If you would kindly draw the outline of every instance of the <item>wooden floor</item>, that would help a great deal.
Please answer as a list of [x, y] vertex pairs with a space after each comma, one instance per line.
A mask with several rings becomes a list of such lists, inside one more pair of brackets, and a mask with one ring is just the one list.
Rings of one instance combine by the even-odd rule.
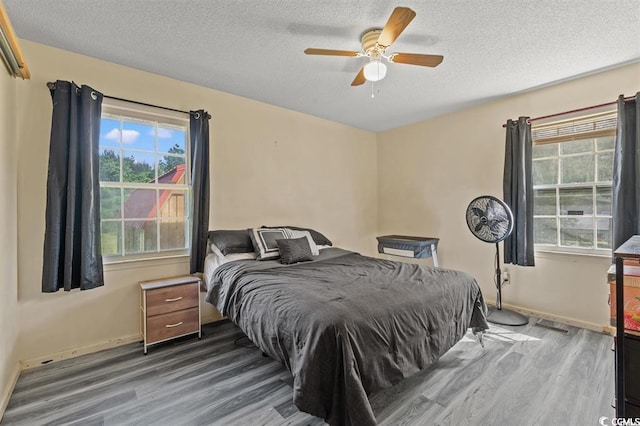
[[[263, 357], [258, 349], [239, 346], [247, 343], [246, 338], [234, 343], [243, 334], [229, 322], [204, 326], [202, 340], [191, 338], [150, 348], [148, 356], [142, 356], [142, 344], [133, 344], [40, 367], [21, 374], [2, 422], [7, 425], [71, 424], [82, 425], [179, 425], [184, 424], [239, 425], [322, 425], [323, 421], [298, 411], [292, 403], [292, 380], [288, 371], [279, 363]], [[380, 425], [597, 425], [601, 416], [614, 417], [610, 406], [613, 392], [613, 354], [610, 350], [612, 337], [570, 327], [567, 334], [535, 326], [532, 318], [530, 325], [523, 327], [494, 327], [486, 337], [484, 349], [469, 335], [431, 367], [370, 398]]]

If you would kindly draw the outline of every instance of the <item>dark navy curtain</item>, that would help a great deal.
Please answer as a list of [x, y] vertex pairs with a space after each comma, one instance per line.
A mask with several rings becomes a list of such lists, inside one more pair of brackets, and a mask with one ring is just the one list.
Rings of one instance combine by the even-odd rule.
[[190, 273], [203, 272], [207, 244], [209, 221], [210, 186], [209, 179], [209, 123], [210, 115], [204, 110], [190, 111], [190, 145], [192, 192], [192, 222], [190, 264]]
[[80, 87], [68, 81], [57, 81], [48, 85], [51, 93], [53, 104], [47, 187], [46, 221], [42, 286], [42, 292], [69, 291], [76, 288], [84, 290], [104, 285], [100, 235], [99, 177], [99, 151], [98, 147], [101, 115], [102, 94], [87, 86]]
[[623, 95], [619, 96], [617, 111], [617, 128], [614, 155], [612, 205], [613, 229], [613, 246], [614, 250], [632, 236], [640, 233], [640, 101], [640, 91], [634, 98], [626, 102]]
[[532, 153], [532, 143], [531, 126], [528, 122], [528, 117], [520, 117], [518, 121], [508, 120], [506, 130], [505, 163], [503, 181], [504, 201], [511, 209], [514, 219], [514, 226], [512, 234], [504, 242], [504, 262], [524, 266], [534, 266], [533, 210]]

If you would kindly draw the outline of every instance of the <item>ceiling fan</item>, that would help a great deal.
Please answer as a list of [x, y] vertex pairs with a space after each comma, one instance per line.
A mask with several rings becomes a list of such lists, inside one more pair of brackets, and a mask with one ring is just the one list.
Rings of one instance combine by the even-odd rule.
[[412, 9], [404, 7], [396, 7], [385, 25], [383, 29], [375, 28], [366, 31], [361, 37], [362, 52], [338, 50], [309, 48], [304, 51], [306, 55], [318, 55], [360, 57], [369, 57], [369, 62], [363, 66], [351, 84], [353, 86], [361, 85], [368, 81], [379, 81], [386, 76], [387, 67], [382, 59], [384, 59], [391, 63], [399, 63], [431, 67], [439, 66], [444, 56], [412, 53], [394, 53], [387, 55], [386, 51], [389, 47], [399, 36], [414, 18], [416, 14]]

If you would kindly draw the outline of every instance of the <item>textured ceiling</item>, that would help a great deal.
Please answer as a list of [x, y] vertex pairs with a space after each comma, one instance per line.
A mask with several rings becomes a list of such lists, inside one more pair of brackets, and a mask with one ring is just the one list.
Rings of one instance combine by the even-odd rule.
[[[393, 1], [227, 0], [208, 1], [148, 0], [3, 0], [18, 37], [224, 91], [369, 130], [380, 131], [419, 121], [493, 99], [594, 71], [640, 60], [640, 0], [556, 0], [520, 1], [476, 0]], [[306, 47], [359, 50], [361, 33], [372, 27], [382, 27], [396, 5], [410, 7], [418, 14], [389, 51], [442, 54], [445, 60], [437, 69], [390, 63], [387, 77], [376, 85], [373, 99], [371, 82], [356, 88], [349, 86], [365, 58], [305, 56], [303, 52]]]

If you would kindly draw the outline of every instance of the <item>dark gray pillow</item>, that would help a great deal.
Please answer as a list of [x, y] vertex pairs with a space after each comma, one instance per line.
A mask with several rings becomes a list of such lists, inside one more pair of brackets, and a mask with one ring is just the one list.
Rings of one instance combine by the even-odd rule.
[[290, 239], [280, 239], [276, 240], [280, 254], [280, 260], [282, 264], [289, 264], [313, 260], [312, 252], [309, 244], [309, 240], [305, 237]]
[[244, 229], [242, 230], [221, 230], [209, 231], [208, 237], [210, 242], [216, 246], [221, 251], [223, 255], [238, 253], [250, 253], [255, 251], [250, 235], [249, 230]]
[[325, 236], [319, 232], [309, 228], [304, 228], [292, 226], [264, 226], [263, 224], [262, 228], [288, 228], [293, 230], [304, 231], [309, 231], [314, 241], [317, 245], [323, 245], [332, 246], [332, 242]]

